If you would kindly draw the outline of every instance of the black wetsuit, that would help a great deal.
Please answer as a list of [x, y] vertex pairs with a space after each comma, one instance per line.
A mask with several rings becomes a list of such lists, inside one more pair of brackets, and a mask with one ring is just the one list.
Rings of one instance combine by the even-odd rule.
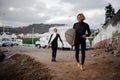
[[51, 44], [52, 52], [52, 61], [56, 61], [56, 57], [58, 44], [58, 37], [63, 45], [63, 43], [62, 40], [59, 34], [57, 33], [56, 37], [54, 39], [51, 43], [50, 42], [52, 38], [53, 34], [51, 35], [48, 43], [50, 43]]
[[[84, 22], [78, 22], [74, 24], [73, 27], [76, 31], [74, 45], [75, 45], [75, 49], [76, 53], [75, 52], [76, 61], [79, 62], [79, 48], [81, 44], [81, 55], [82, 53], [81, 59], [81, 63], [83, 66], [85, 59], [85, 55], [86, 43], [86, 39], [81, 36], [86, 35], [87, 37], [91, 35], [91, 32], [88, 24]], [[86, 33], [87, 30], [87, 35]]]

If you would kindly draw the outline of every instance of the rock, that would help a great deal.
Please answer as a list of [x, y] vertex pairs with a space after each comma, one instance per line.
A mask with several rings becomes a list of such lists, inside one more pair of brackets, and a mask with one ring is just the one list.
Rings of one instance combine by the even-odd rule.
[[91, 54], [92, 57], [95, 57], [97, 55], [95, 54]]
[[118, 50], [114, 50], [114, 54], [117, 55], [118, 54]]
[[112, 51], [108, 53], [113, 54], [115, 53]]
[[95, 62], [90, 65], [95, 65], [95, 66], [99, 64]]
[[0, 51], [0, 62], [5, 58], [5, 54], [4, 53]]
[[105, 51], [110, 53], [111, 54], [117, 55], [120, 54], [120, 33], [117, 33], [113, 34], [113, 35], [111, 44], [107, 46]]

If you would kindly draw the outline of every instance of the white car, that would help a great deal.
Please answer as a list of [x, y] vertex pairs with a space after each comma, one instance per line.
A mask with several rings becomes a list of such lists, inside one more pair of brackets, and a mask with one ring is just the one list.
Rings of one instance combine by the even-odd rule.
[[17, 44], [19, 45], [23, 45], [23, 40], [21, 39], [17, 39]]
[[11, 39], [12, 41], [13, 46], [14, 45], [18, 45], [18, 43], [17, 39], [13, 38]]
[[9, 46], [13, 46], [12, 40], [9, 38], [2, 38], [0, 41], [0, 45], [2, 46], [6, 46], [4, 47]]
[[36, 47], [41, 48], [41, 46], [40, 41], [36, 41], [35, 44]]
[[39, 40], [35, 42], [35, 46], [39, 48], [43, 47], [42, 48], [48, 47], [46, 46], [48, 45], [44, 43], [46, 42], [40, 41]]
[[43, 48], [47, 47], [49, 38], [50, 37], [50, 33], [48, 32], [41, 34], [39, 40], [35, 42], [35, 46], [39, 48], [43, 47], [41, 48]]

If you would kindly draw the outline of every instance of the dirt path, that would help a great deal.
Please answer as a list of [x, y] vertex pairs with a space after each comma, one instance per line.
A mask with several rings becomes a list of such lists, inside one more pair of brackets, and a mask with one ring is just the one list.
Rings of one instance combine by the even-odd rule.
[[120, 78], [120, 56], [113, 56], [115, 55], [105, 53], [104, 50], [93, 50], [87, 51], [86, 56], [85, 69], [86, 67], [85, 71], [81, 71], [76, 65], [76, 60], [75, 62], [74, 53], [76, 52], [72, 51], [62, 50], [58, 50], [57, 55], [57, 62], [51, 62], [51, 49], [38, 49], [34, 47], [17, 46], [15, 47], [16, 46], [12, 47], [1, 48], [1, 50], [6, 51], [6, 54], [9, 56], [15, 54], [26, 54], [34, 58], [38, 61], [39, 61], [44, 64], [51, 70], [51, 75], [53, 75], [53, 80], [119, 80]]

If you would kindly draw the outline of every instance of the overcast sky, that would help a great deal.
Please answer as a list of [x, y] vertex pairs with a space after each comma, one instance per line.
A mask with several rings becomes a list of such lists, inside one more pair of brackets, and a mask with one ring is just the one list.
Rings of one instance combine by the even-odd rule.
[[120, 9], [120, 0], [0, 0], [0, 25], [9, 25], [15, 27], [22, 26], [26, 26], [30, 24], [37, 23], [54, 23], [69, 24], [67, 25], [72, 26], [76, 21], [76, 16], [78, 13], [82, 13], [85, 14], [86, 18], [85, 22], [87, 22], [90, 26], [92, 28], [100, 28], [101, 24], [103, 24], [105, 20], [105, 9], [104, 11], [106, 4], [107, 6], [110, 2], [115, 9], [115, 13], [116, 12]]

